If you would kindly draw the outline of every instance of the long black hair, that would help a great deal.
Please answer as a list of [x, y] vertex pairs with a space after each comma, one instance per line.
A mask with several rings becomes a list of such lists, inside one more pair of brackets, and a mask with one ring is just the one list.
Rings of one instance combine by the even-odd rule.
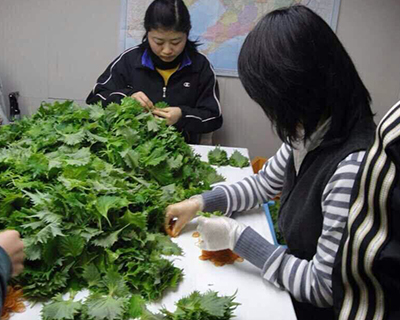
[[370, 94], [362, 82], [350, 57], [331, 28], [322, 18], [306, 7], [301, 5], [296, 5], [288, 8], [276, 10], [266, 15], [248, 35], [242, 47], [238, 63], [239, 77], [250, 97], [260, 105], [272, 123], [281, 140], [290, 144], [295, 141], [303, 138], [299, 136], [299, 127], [304, 127], [304, 139], [307, 139], [325, 119], [331, 117], [331, 127], [326, 137], [333, 138], [342, 138], [347, 136], [354, 125], [360, 119], [373, 116], [370, 106], [371, 100]]
[[189, 34], [192, 26], [190, 16], [188, 9], [182, 0], [154, 0], [145, 12], [144, 27], [146, 31], [142, 41], [141, 48], [148, 48], [148, 41], [147, 37], [150, 30], [155, 29], [173, 30], [173, 31], [186, 33], [188, 37], [186, 45], [186, 49], [197, 51], [197, 48], [200, 44], [196, 41], [189, 40]]

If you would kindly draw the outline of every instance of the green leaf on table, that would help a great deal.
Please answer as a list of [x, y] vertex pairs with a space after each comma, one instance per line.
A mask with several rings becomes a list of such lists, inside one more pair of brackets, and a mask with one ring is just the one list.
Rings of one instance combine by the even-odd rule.
[[87, 312], [90, 317], [95, 320], [104, 320], [102, 319], [112, 320], [121, 319], [124, 312], [124, 304], [125, 300], [121, 298], [114, 298], [111, 296], [103, 296], [99, 294], [93, 294], [86, 300], [85, 304], [89, 310]]
[[113, 246], [116, 241], [117, 243], [119, 234], [126, 226], [125, 227], [120, 229], [105, 236], [103, 236], [93, 240], [93, 244], [104, 248], [109, 248]]
[[42, 250], [40, 245], [36, 244], [28, 244], [27, 241], [29, 240], [25, 239], [24, 240], [24, 253], [26, 257], [27, 260], [33, 261], [41, 259], [42, 254]]
[[220, 182], [226, 181], [225, 180], [225, 178], [221, 175], [216, 172], [217, 171], [203, 162], [202, 164], [205, 165], [198, 169], [201, 176], [204, 182], [208, 183], [210, 185]]
[[159, 234], [148, 234], [147, 237], [147, 241], [153, 241], [157, 244], [155, 246], [155, 250], [159, 251], [161, 254], [166, 255], [182, 255], [182, 249], [176, 244], [172, 241], [170, 237], [165, 235]]
[[126, 164], [132, 169], [137, 168], [139, 165], [139, 161], [140, 157], [139, 153], [133, 150], [128, 150], [126, 151], [121, 153], [122, 158], [124, 159]]
[[133, 213], [129, 210], [128, 209], [122, 218], [122, 221], [126, 224], [127, 224], [138, 227], [140, 230], [146, 229], [147, 225], [147, 214], [144, 212], [137, 212]]
[[230, 297], [218, 297], [217, 293], [209, 291], [201, 297], [201, 305], [203, 309], [211, 315], [217, 317], [223, 317], [225, 313], [226, 309], [230, 304], [232, 298]]
[[147, 309], [145, 307], [143, 311], [142, 310], [141, 320], [168, 320], [173, 318], [168, 318], [164, 316], [161, 314], [154, 314]]
[[54, 238], [58, 236], [64, 236], [64, 235], [59, 224], [55, 223], [50, 223], [38, 232], [34, 237], [35, 241], [34, 242], [35, 244], [40, 243], [44, 244], [48, 242], [48, 240]]
[[72, 300], [63, 300], [62, 295], [58, 294], [52, 301], [51, 303], [44, 305], [41, 312], [44, 320], [71, 320], [75, 319], [75, 317], [80, 311], [83, 305], [79, 302], [76, 302]]
[[89, 140], [90, 140], [94, 142], [98, 142], [107, 143], [108, 141], [108, 139], [104, 137], [94, 134], [89, 131], [86, 131], [86, 135], [88, 136]]
[[153, 149], [153, 150], [147, 157], [143, 159], [143, 163], [146, 165], [151, 166], [156, 166], [166, 159], [167, 159], [168, 155], [168, 153], [166, 153], [164, 148], [160, 147]]
[[50, 195], [46, 193], [42, 193], [39, 191], [38, 191], [34, 194], [35, 193], [31, 193], [25, 190], [22, 190], [31, 200], [34, 204], [35, 206], [39, 206], [44, 205], [49, 202], [51, 201], [51, 199]]
[[109, 270], [105, 276], [102, 281], [105, 286], [108, 289], [109, 293], [108, 291], [109, 296], [117, 297], [121, 297], [129, 295], [129, 291], [125, 281], [121, 275], [117, 272], [112, 270]]
[[80, 149], [76, 152], [68, 154], [66, 154], [66, 161], [65, 159], [66, 164], [73, 166], [83, 166], [88, 164], [91, 160], [91, 156], [90, 149], [88, 148], [83, 148], [81, 149]]
[[153, 118], [147, 121], [147, 123], [148, 131], [152, 132], [156, 132], [159, 131], [159, 124], [158, 124], [156, 119], [154, 118]]
[[226, 151], [221, 149], [218, 145], [217, 147], [212, 150], [208, 152], [208, 160], [211, 165], [224, 166], [229, 165], [229, 162]]
[[97, 199], [96, 207], [99, 212], [105, 219], [109, 221], [108, 214], [109, 210], [114, 209], [120, 209], [127, 206], [130, 203], [125, 199], [120, 197], [112, 196], [102, 196]]
[[179, 300], [176, 304], [177, 307], [174, 313], [167, 310], [165, 308], [161, 310], [168, 320], [193, 319], [202, 319], [225, 320], [230, 320], [233, 316], [233, 312], [239, 304], [234, 302], [235, 296], [224, 296], [220, 297], [215, 291], [209, 291], [203, 295], [195, 290], [192, 294]]
[[105, 113], [104, 109], [101, 106], [97, 105], [89, 105], [88, 108], [90, 111], [90, 118], [95, 121], [96, 121], [102, 117]]
[[143, 310], [145, 307], [145, 301], [140, 295], [136, 294], [133, 294], [129, 302], [129, 308], [128, 313], [130, 318], [134, 319], [139, 318], [142, 316]]
[[90, 264], [90, 265], [85, 266], [82, 274], [83, 278], [88, 282], [89, 287], [95, 286], [96, 284], [97, 286], [101, 279], [101, 275], [97, 268], [94, 264]]
[[170, 168], [171, 169], [173, 170], [181, 168], [183, 164], [183, 156], [181, 155], [177, 155], [177, 157], [173, 158], [168, 158], [167, 163]]
[[249, 160], [248, 158], [242, 155], [239, 151], [235, 150], [231, 156], [229, 160], [229, 164], [234, 167], [238, 167], [241, 168], [246, 167], [250, 165]]
[[62, 255], [67, 256], [78, 257], [83, 251], [85, 244], [85, 242], [83, 238], [77, 235], [71, 235], [73, 236], [69, 236], [63, 237], [60, 241], [59, 246], [60, 252]]
[[82, 142], [86, 135], [84, 130], [82, 129], [75, 133], [69, 134], [62, 134], [62, 138], [60, 138], [60, 140], [68, 145], [76, 145]]
[[87, 241], [91, 240], [94, 237], [103, 233], [103, 231], [101, 230], [96, 229], [92, 228], [86, 228], [86, 229], [82, 231], [80, 235]]

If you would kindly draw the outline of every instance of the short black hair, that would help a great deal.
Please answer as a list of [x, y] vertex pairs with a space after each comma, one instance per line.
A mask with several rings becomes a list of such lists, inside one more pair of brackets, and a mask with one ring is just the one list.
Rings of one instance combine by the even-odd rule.
[[[147, 37], [149, 31], [158, 29], [171, 30], [186, 33], [189, 38], [190, 29], [192, 28], [190, 14], [187, 7], [182, 0], [155, 0], [150, 5], [146, 11], [144, 21], [144, 27], [146, 31], [142, 41], [141, 48], [148, 48]], [[196, 50], [199, 45], [197, 41], [188, 40], [187, 41], [186, 48]]]
[[[288, 8], [276, 10], [266, 15], [262, 19], [248, 35], [241, 49], [238, 62], [239, 77], [245, 89], [251, 98], [260, 105], [272, 123], [281, 140], [292, 145], [292, 142], [309, 138], [321, 122], [330, 117], [331, 121], [331, 128], [325, 137], [334, 138], [346, 137], [355, 123], [362, 118], [374, 116], [370, 108], [371, 100], [370, 94], [364, 85], [350, 57], [333, 31], [323, 19], [307, 7], [300, 5], [296, 5]], [[299, 126], [304, 127], [304, 137], [299, 136]]]

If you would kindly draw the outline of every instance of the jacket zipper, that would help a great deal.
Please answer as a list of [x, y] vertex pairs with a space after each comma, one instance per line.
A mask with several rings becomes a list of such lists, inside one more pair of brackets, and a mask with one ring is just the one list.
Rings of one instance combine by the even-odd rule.
[[166, 94], [167, 88], [165, 85], [163, 88], [163, 98], [166, 98]]

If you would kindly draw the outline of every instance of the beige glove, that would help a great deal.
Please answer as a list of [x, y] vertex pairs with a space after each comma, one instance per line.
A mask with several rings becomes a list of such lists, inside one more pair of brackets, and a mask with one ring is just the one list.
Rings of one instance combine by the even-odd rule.
[[169, 125], [173, 125], [178, 122], [181, 118], [182, 116], [182, 112], [180, 108], [178, 107], [166, 107], [168, 108], [160, 109], [155, 109], [151, 112], [155, 115], [166, 120], [166, 124]]
[[8, 230], [0, 233], [0, 245], [8, 255], [10, 259], [12, 267], [12, 276], [18, 276], [23, 270], [24, 266], [23, 268], [24, 253], [23, 251], [24, 245], [22, 241], [18, 232], [14, 230]]
[[200, 239], [199, 246], [202, 250], [211, 251], [218, 251], [228, 249], [233, 250], [235, 246], [237, 241], [242, 233], [246, 228], [246, 226], [230, 218], [224, 217], [210, 217], [212, 218], [199, 217], [198, 222], [198, 226], [197, 230], [200, 234]]
[[142, 107], [148, 110], [150, 110], [154, 109], [154, 107], [153, 103], [147, 96], [144, 92], [140, 91], [131, 95], [131, 97], [135, 99], [140, 103]]
[[187, 200], [168, 206], [166, 210], [165, 220], [165, 224], [164, 226], [166, 231], [170, 236], [174, 237], [178, 236], [181, 231], [186, 225], [189, 222], [196, 217], [197, 212], [202, 211], [204, 206], [203, 201], [201, 196], [194, 196]]

